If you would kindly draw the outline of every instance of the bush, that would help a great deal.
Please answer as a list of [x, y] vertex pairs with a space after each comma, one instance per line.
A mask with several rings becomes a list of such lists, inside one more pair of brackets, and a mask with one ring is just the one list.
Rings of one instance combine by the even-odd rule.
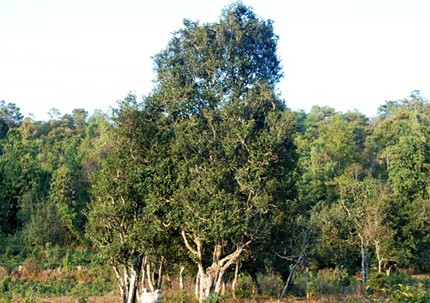
[[352, 291], [350, 286], [352, 282], [346, 270], [342, 268], [336, 268], [334, 269], [324, 269], [319, 271], [316, 277], [312, 278], [311, 279], [309, 287], [310, 287], [310, 292], [315, 295], [338, 295], [347, 293]]
[[204, 301], [207, 303], [217, 303], [224, 302], [224, 296], [214, 293], [211, 293], [207, 299]]
[[6, 267], [10, 269], [14, 268], [23, 263], [25, 259], [28, 255], [28, 251], [21, 241], [20, 235], [18, 232], [13, 235], [5, 236], [2, 235], [0, 238], [0, 265]]
[[43, 281], [17, 280], [10, 284], [9, 289], [10, 289], [9, 293], [16, 297], [26, 298], [36, 296], [48, 297], [65, 296], [99, 296], [111, 294], [113, 289], [113, 284], [110, 282], [93, 282], [77, 283], [74, 281], [57, 281], [53, 280]]
[[395, 303], [425, 303], [430, 302], [430, 294], [428, 290], [426, 290], [423, 284], [420, 283], [416, 285], [410, 285], [398, 284], [393, 287], [386, 290], [385, 293], [387, 295], [386, 302]]
[[0, 283], [0, 302], [3, 303], [7, 303], [12, 302], [12, 296], [10, 290], [11, 280], [9, 275], [3, 277]]
[[414, 278], [404, 273], [398, 272], [399, 273], [394, 273], [389, 276], [382, 273], [377, 273], [371, 274], [368, 282], [367, 289], [368, 294], [372, 295], [376, 295], [381, 294], [382, 291], [387, 291], [387, 289], [391, 289], [397, 285], [412, 285], [417, 283]]
[[368, 293], [373, 297], [375, 302], [404, 303], [408, 302], [413, 303], [430, 302], [430, 294], [428, 290], [430, 285], [430, 280], [426, 279], [422, 280], [418, 280], [404, 273], [395, 273], [389, 276], [381, 273], [376, 273], [370, 276], [368, 287]]
[[366, 287], [367, 288], [366, 290], [369, 295], [377, 294], [381, 292], [382, 290], [387, 288], [388, 284], [388, 280], [386, 275], [382, 273], [374, 273], [376, 274], [371, 274]]

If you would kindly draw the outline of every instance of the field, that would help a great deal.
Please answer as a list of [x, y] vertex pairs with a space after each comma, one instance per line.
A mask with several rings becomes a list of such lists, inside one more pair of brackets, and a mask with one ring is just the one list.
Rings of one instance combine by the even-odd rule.
[[[82, 267], [66, 271], [62, 268], [50, 269], [42, 269], [35, 263], [29, 262], [11, 270], [0, 266], [0, 303], [111, 303], [121, 303], [116, 287], [115, 281], [107, 271], [90, 270]], [[294, 285], [289, 288], [289, 295], [281, 302], [296, 303], [304, 302], [313, 303], [333, 303], [338, 302], [359, 303], [366, 302], [395, 303], [404, 302], [417, 303], [430, 302], [430, 279], [428, 275], [412, 275], [406, 272], [393, 273], [389, 278], [383, 274], [374, 273], [365, 289], [357, 277], [346, 276], [341, 272], [334, 270], [322, 270], [315, 274], [310, 284], [305, 284], [305, 276], [299, 270], [295, 276]], [[279, 294], [283, 286], [280, 277], [274, 274], [267, 274], [259, 277], [261, 295], [256, 295], [254, 286], [249, 276], [242, 274], [239, 279], [236, 293], [238, 298], [232, 298], [229, 284], [226, 288], [226, 295], [212, 298], [207, 302], [244, 303], [261, 303], [278, 302]], [[193, 280], [190, 276], [185, 282], [185, 291], [180, 291], [176, 279], [166, 279], [162, 296], [163, 303], [188, 302], [196, 302], [193, 293]], [[306, 293], [311, 296], [311, 300], [306, 300]]]

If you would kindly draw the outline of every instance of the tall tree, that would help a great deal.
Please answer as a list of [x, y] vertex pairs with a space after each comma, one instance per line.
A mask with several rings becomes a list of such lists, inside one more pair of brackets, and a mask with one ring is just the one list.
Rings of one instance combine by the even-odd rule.
[[[114, 117], [114, 129], [111, 133], [111, 138], [114, 142], [111, 153], [101, 165], [100, 171], [95, 175], [92, 189], [93, 197], [88, 213], [87, 234], [113, 268], [119, 281], [122, 299], [124, 303], [135, 303], [139, 282], [144, 276], [144, 270], [149, 259], [162, 255], [162, 248], [168, 246], [168, 238], [163, 235], [170, 218], [162, 216], [165, 199], [160, 201], [155, 193], [164, 192], [167, 196], [169, 187], [169, 160], [163, 152], [166, 147], [164, 133], [153, 121], [154, 117], [149, 109], [138, 103], [135, 96], [129, 95], [121, 104]], [[155, 247], [159, 249], [158, 256], [155, 252]]]
[[38, 157], [39, 148], [35, 139], [35, 130], [30, 120], [26, 118], [19, 127], [10, 129], [7, 137], [4, 143], [0, 157], [0, 200], [1, 204], [0, 209], [0, 215], [2, 216], [1, 225], [4, 231], [8, 233], [17, 231], [29, 213], [31, 213], [35, 202], [45, 199], [49, 186], [49, 178], [46, 172], [42, 167]]
[[308, 208], [320, 201], [333, 202], [337, 197], [337, 193], [334, 187], [334, 179], [342, 174], [350, 166], [361, 162], [360, 149], [363, 140], [360, 128], [357, 124], [355, 119], [352, 119], [351, 115], [342, 115], [326, 108], [322, 108], [314, 107], [313, 110], [304, 121], [306, 125], [305, 131], [297, 137], [295, 141], [300, 155], [299, 163], [302, 174], [302, 178], [299, 183], [300, 199], [303, 204], [308, 206]]
[[24, 118], [20, 111], [20, 108], [15, 105], [17, 104], [11, 103], [7, 103], [3, 100], [1, 100], [0, 103], [0, 120], [3, 120], [6, 124], [8, 128], [16, 127], [20, 125]]
[[178, 224], [185, 244], [198, 268], [197, 283], [201, 302], [213, 291], [219, 293], [225, 271], [234, 263], [251, 242], [268, 237], [272, 215], [294, 192], [295, 151], [292, 143], [293, 127], [293, 117], [278, 98], [274, 89], [282, 74], [279, 60], [276, 55], [277, 36], [273, 32], [272, 22], [259, 19], [252, 10], [239, 2], [225, 8], [218, 22], [202, 24], [185, 20], [183, 29], [176, 32], [166, 48], [155, 57], [157, 77], [157, 85], [153, 96], [169, 120], [175, 136], [171, 150], [171, 158], [178, 171], [177, 188], [174, 193], [172, 211], [178, 212]]
[[386, 179], [392, 193], [391, 198], [392, 202], [389, 213], [390, 219], [396, 232], [397, 251], [402, 252], [403, 258], [400, 259], [402, 264], [417, 265], [428, 268], [429, 264], [426, 255], [421, 252], [427, 251], [430, 246], [429, 230], [427, 226], [429, 206], [428, 201], [430, 180], [428, 176], [430, 165], [429, 143], [430, 139], [430, 127], [429, 102], [420, 96], [418, 92], [413, 92], [410, 98], [388, 102], [380, 111], [380, 121], [376, 126], [372, 138], [375, 160], [378, 164], [377, 172]]

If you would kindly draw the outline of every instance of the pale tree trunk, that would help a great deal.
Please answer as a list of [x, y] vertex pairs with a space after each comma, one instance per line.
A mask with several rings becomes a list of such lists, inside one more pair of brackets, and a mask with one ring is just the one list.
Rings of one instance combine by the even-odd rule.
[[220, 293], [222, 294], [220, 295], [224, 295], [226, 290], [227, 282], [227, 277], [225, 274], [222, 280]]
[[127, 303], [135, 303], [136, 301], [137, 295], [136, 297], [137, 291], [137, 286], [138, 276], [137, 278], [138, 272], [137, 274], [136, 270], [132, 269], [130, 272], [129, 281], [130, 286], [129, 290]]
[[245, 246], [249, 245], [250, 242], [237, 246], [235, 251], [225, 257], [221, 258], [222, 252], [222, 245], [217, 244], [214, 248], [212, 264], [208, 268], [204, 268], [203, 264], [202, 243], [198, 238], [193, 238], [196, 248], [192, 247], [188, 240], [188, 235], [182, 230], [182, 235], [187, 249], [198, 258], [198, 284], [196, 287], [196, 291], [198, 286], [199, 290], [199, 302], [204, 302], [212, 291], [218, 295], [221, 291], [224, 275], [226, 271], [231, 265], [235, 263], [242, 252]]
[[123, 302], [127, 302], [127, 298], [128, 288], [124, 280], [121, 276], [118, 266], [114, 265], [113, 268], [114, 271], [118, 281], [119, 281], [119, 288], [122, 301]]
[[378, 273], [382, 273], [382, 270], [384, 259], [381, 255], [380, 252], [380, 248], [379, 241], [374, 241], [375, 250], [376, 258], [377, 256], [378, 266]]
[[117, 278], [119, 282], [119, 286], [121, 298], [123, 303], [136, 303], [138, 285], [138, 281], [141, 271], [141, 267], [139, 262], [133, 262], [133, 265], [123, 266], [123, 275], [120, 274], [120, 269], [118, 265], [113, 266], [114, 271]]
[[382, 273], [382, 268], [384, 259], [382, 258], [380, 259], [378, 259], [378, 273]]
[[296, 262], [290, 269], [290, 271], [287, 280], [279, 298], [278, 302], [280, 302], [283, 298], [284, 297], [290, 283], [292, 279], [294, 272], [296, 268], [302, 261], [302, 256], [299, 256], [299, 257]]
[[393, 265], [389, 266], [386, 270], [386, 275], [389, 276], [390, 276], [392, 268], [393, 268]]
[[146, 266], [146, 273], [147, 285], [148, 285], [151, 292], [154, 292], [155, 290], [154, 283], [152, 277], [151, 266], [149, 262], [148, 262]]
[[232, 292], [233, 298], [236, 298], [236, 288], [238, 279], [239, 269], [240, 268], [239, 263], [237, 260], [235, 264], [235, 269], [234, 278], [232, 284]]
[[162, 256], [158, 265], [157, 274], [153, 268], [150, 261], [148, 257], [142, 257], [141, 273], [139, 286], [142, 291], [145, 288], [153, 292], [157, 289], [161, 289], [163, 280], [162, 281], [165, 258]]
[[199, 271], [197, 272], [195, 286], [195, 294], [196, 298], [199, 298], [199, 294], [201, 279], [201, 275], [200, 268], [199, 266]]
[[163, 281], [163, 271], [165, 259], [162, 255], [160, 262], [158, 270], [158, 275], [156, 284], [157, 288], [157, 289], [161, 289]]
[[142, 292], [145, 287], [146, 283], [146, 268], [148, 260], [148, 257], [144, 256], [142, 259], [141, 271], [142, 275], [141, 273], [140, 289]]
[[181, 291], [184, 290], [184, 281], [185, 271], [185, 267], [183, 266], [180, 267], [179, 280], [179, 288]]

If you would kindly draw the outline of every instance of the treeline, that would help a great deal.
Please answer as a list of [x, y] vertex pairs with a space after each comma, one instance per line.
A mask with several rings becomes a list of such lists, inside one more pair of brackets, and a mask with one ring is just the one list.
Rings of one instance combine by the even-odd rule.
[[88, 242], [84, 239], [84, 228], [87, 221], [84, 212], [90, 200], [90, 190], [92, 177], [108, 152], [109, 138], [107, 133], [112, 127], [106, 115], [98, 111], [90, 117], [84, 109], [75, 109], [72, 114], [61, 115], [57, 110], [52, 110], [50, 121], [35, 121], [31, 118], [24, 118], [15, 104], [0, 101], [0, 123], [1, 127], [0, 148], [0, 230], [3, 240], [15, 237], [27, 251], [43, 251], [47, 244], [64, 246], [83, 245]]
[[114, 268], [124, 302], [134, 302], [139, 281], [150, 288], [161, 287], [163, 272], [178, 272], [186, 266], [194, 275], [197, 296], [203, 301], [212, 293], [221, 293], [228, 274], [236, 278], [239, 271], [248, 273], [258, 287], [257, 273], [278, 272], [288, 285], [295, 268], [302, 267], [314, 271], [332, 267], [351, 275], [359, 273], [365, 284], [373, 272], [388, 275], [390, 271], [405, 268], [426, 272], [430, 271], [430, 202], [429, 198], [430, 130], [430, 104], [416, 90], [406, 99], [386, 102], [372, 119], [358, 112], [341, 113], [332, 108], [316, 106], [308, 113], [290, 110], [276, 93], [276, 84], [282, 76], [280, 62], [276, 55], [277, 39], [271, 21], [259, 19], [252, 10], [238, 2], [224, 10], [219, 21], [205, 24], [184, 20], [184, 28], [175, 33], [166, 48], [155, 56], [156, 85], [153, 92], [140, 101], [133, 95], [126, 96], [110, 114], [97, 112], [90, 116], [83, 108], [64, 115], [52, 110], [50, 121], [36, 121], [22, 116], [15, 104], [2, 101], [0, 109], [0, 210], [1, 254], [10, 258], [32, 256], [43, 258], [46, 247], [93, 248]]

